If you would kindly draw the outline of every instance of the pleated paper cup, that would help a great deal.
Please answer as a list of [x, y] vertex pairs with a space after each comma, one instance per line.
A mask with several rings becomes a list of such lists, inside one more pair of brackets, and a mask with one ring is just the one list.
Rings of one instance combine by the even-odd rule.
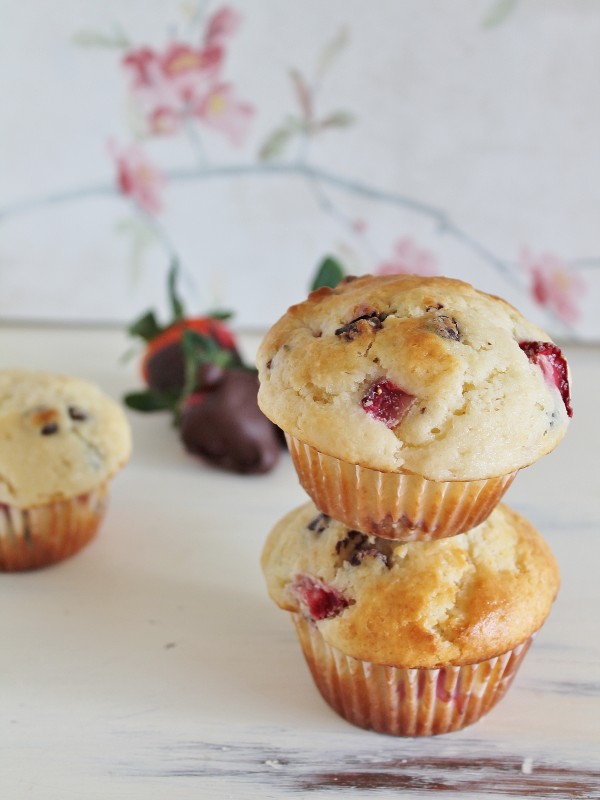
[[509, 652], [477, 663], [460, 666], [446, 666], [435, 669], [414, 669], [380, 665], [346, 656], [326, 642], [313, 622], [298, 614], [292, 614], [296, 629], [307, 662], [315, 682], [325, 701], [341, 716], [354, 725], [381, 733], [398, 736], [431, 736], [458, 730], [476, 722], [501, 699], [510, 685], [532, 641], [533, 635]]
[[382, 472], [355, 465], [324, 454], [286, 433], [289, 448], [300, 482], [320, 511], [342, 522], [350, 528], [368, 534], [401, 541], [429, 541], [465, 532], [485, 521], [502, 497], [514, 479], [516, 472], [488, 479], [465, 481], [433, 481], [412, 473], [394, 472]]
[[65, 559], [79, 551], [94, 537], [103, 518], [107, 504], [108, 483], [104, 483], [93, 491], [68, 499], [25, 509], [6, 504], [0, 504], [0, 571], [22, 571], [40, 568]]

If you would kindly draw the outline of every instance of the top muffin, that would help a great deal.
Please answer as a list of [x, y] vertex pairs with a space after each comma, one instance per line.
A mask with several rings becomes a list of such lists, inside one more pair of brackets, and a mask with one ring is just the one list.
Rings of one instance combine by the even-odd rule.
[[96, 386], [78, 378], [41, 372], [8, 369], [0, 371], [0, 502], [25, 508], [71, 498], [92, 490], [111, 477], [128, 459], [131, 448], [130, 429], [120, 406], [100, 391]]
[[449, 278], [396, 275], [345, 279], [336, 289], [322, 288], [310, 294], [307, 300], [293, 307], [269, 330], [256, 356], [261, 386], [258, 397], [262, 411], [285, 431], [322, 452], [348, 462], [379, 471], [412, 472], [436, 481], [484, 479], [510, 473], [531, 463], [552, 450], [563, 436], [571, 413], [567, 365], [561, 353], [542, 330], [531, 323], [504, 300], [478, 291], [468, 284]]

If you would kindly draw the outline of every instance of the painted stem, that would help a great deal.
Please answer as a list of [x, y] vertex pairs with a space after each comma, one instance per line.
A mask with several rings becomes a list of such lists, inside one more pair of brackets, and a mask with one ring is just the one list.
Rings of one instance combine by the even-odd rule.
[[[515, 285], [521, 286], [517, 273], [508, 260], [501, 259], [466, 231], [454, 224], [443, 210], [400, 193], [372, 186], [357, 179], [347, 177], [304, 162], [268, 164], [239, 164], [196, 167], [172, 170], [166, 173], [167, 178], [172, 182], [221, 180], [226, 178], [295, 176], [307, 179], [313, 190], [315, 183], [321, 187], [326, 186], [384, 203], [401, 207], [428, 218], [445, 234], [451, 236], [503, 274], [505, 278]], [[32, 212], [41, 207], [58, 205], [81, 199], [119, 194], [118, 188], [111, 184], [98, 184], [81, 189], [67, 190], [53, 194], [26, 200], [0, 210], [0, 223], [10, 217]], [[574, 260], [568, 263], [587, 267], [600, 266], [600, 259], [591, 259]]]

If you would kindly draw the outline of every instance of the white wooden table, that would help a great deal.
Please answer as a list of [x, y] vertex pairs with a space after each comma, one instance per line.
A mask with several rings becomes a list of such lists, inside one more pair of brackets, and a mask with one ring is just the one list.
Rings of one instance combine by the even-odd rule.
[[[210, 469], [184, 453], [165, 416], [130, 415], [136, 445], [132, 461], [114, 483], [109, 513], [98, 539], [74, 559], [40, 572], [0, 576], [0, 798], [62, 800], [198, 798], [375, 797], [515, 797], [600, 798], [600, 421], [600, 348], [567, 347], [574, 376], [575, 417], [567, 437], [556, 452], [518, 476], [506, 499], [535, 523], [550, 542], [562, 567], [563, 586], [558, 600], [506, 699], [484, 719], [465, 731], [431, 739], [395, 739], [355, 729], [334, 714], [321, 700], [304, 665], [290, 620], [267, 599], [258, 562], [264, 536], [281, 515], [304, 499], [287, 455], [269, 476], [240, 477]], [[127, 342], [119, 332], [107, 331], [0, 328], [0, 366], [22, 366], [68, 372], [99, 382], [114, 398], [137, 385], [136, 366], [117, 364]], [[255, 338], [245, 338], [248, 353], [256, 346]]]

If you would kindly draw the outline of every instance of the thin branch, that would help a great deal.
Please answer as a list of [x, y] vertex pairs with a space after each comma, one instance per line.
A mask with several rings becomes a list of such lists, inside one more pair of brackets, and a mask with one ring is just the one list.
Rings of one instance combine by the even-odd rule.
[[[172, 182], [223, 180], [228, 178], [293, 176], [305, 178], [314, 189], [314, 183], [331, 187], [345, 192], [409, 210], [427, 218], [436, 225], [439, 231], [452, 237], [503, 274], [513, 284], [520, 285], [518, 275], [510, 261], [498, 257], [477, 239], [454, 223], [443, 210], [403, 194], [373, 186], [356, 179], [343, 176], [320, 167], [301, 162], [284, 163], [236, 164], [186, 168], [171, 170], [165, 176]], [[14, 216], [31, 212], [42, 207], [63, 204], [81, 199], [121, 194], [115, 184], [99, 184], [83, 188], [68, 190], [24, 200], [0, 210], [0, 222]], [[600, 258], [567, 260], [572, 266], [585, 268], [600, 267]], [[161, 237], [165, 241], [164, 230]]]

